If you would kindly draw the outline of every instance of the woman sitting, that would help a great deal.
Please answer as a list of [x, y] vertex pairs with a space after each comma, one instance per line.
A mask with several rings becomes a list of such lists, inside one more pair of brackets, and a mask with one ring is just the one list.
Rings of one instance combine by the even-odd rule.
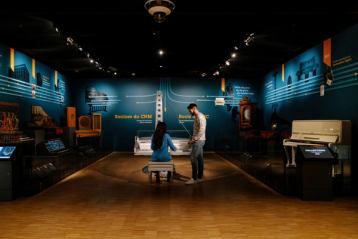
[[[169, 146], [171, 150], [176, 151], [176, 147], [174, 145], [170, 136], [166, 131], [167, 131], [167, 127], [165, 123], [160, 121], [159, 121], [156, 128], [153, 137], [152, 135], [151, 148], [153, 151], [151, 158], [151, 161], [156, 162], [166, 162], [172, 160], [172, 158], [168, 151]], [[160, 181], [160, 177], [159, 172], [156, 172], [156, 182], [159, 183]], [[171, 172], [167, 172], [167, 180], [169, 183], [171, 175]]]

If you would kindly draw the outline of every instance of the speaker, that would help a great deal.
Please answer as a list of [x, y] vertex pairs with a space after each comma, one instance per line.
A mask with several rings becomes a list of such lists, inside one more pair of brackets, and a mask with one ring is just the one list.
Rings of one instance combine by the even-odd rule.
[[331, 86], [333, 82], [333, 72], [332, 67], [326, 64], [324, 64], [324, 72], [323, 74], [326, 81], [326, 84], [329, 86]]
[[91, 117], [86, 115], [83, 115], [78, 117], [78, 129], [81, 130], [92, 130], [92, 124]]
[[67, 115], [67, 127], [74, 127], [75, 129], [76, 125], [76, 108], [74, 107], [68, 107], [66, 108], [67, 112], [66, 111]]
[[74, 145], [74, 137], [76, 128], [74, 127], [65, 127], [64, 129], [64, 133], [62, 137], [63, 142], [64, 142], [67, 147], [73, 147]]

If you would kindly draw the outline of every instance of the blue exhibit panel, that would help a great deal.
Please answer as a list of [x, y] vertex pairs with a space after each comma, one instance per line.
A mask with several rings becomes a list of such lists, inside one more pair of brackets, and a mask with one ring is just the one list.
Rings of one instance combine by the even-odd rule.
[[264, 81], [264, 104], [271, 104], [316, 93], [323, 81], [322, 68], [322, 46], [317, 47], [313, 48], [288, 62], [284, 66], [284, 71], [279, 73], [274, 71], [270, 72], [266, 77]]
[[11, 56], [9, 47], [0, 44], [0, 101], [9, 102], [15, 102], [20, 103], [20, 122], [31, 121], [31, 106], [36, 105], [42, 106], [47, 113], [59, 123], [60, 119], [63, 118], [65, 112], [64, 109], [68, 103], [68, 89], [66, 77], [40, 62], [14, 49], [13, 60], [13, 70], [11, 66]]
[[[351, 120], [352, 124], [352, 144], [356, 144], [355, 135], [357, 135], [358, 113], [358, 96], [357, 92], [358, 80], [358, 46], [355, 41], [358, 37], [358, 24], [331, 38], [331, 78], [332, 80], [331, 84], [327, 84], [326, 66], [323, 62], [323, 43], [310, 49], [284, 64], [284, 76], [282, 80], [282, 69], [277, 69], [270, 72], [265, 76], [262, 88], [262, 95], [261, 99], [263, 107], [264, 126], [269, 127], [272, 113], [276, 111], [280, 117], [290, 121], [297, 119], [334, 119]], [[356, 147], [352, 147], [354, 152]]]
[[[103, 134], [104, 144], [113, 148], [123, 150], [133, 150], [134, 137], [140, 134], [151, 134], [155, 127], [156, 92], [160, 91], [163, 96], [163, 111], [164, 120], [167, 124], [169, 132], [178, 137], [187, 137], [192, 134], [193, 120], [187, 110], [187, 106], [191, 103], [196, 103], [208, 119], [206, 148], [221, 148], [226, 144], [233, 148], [236, 143], [238, 122], [233, 120], [232, 113], [233, 107], [237, 106], [243, 95], [247, 95], [253, 102], [257, 100], [257, 89], [247, 81], [232, 79], [226, 81], [232, 88], [232, 96], [221, 91], [221, 82], [217, 79], [198, 79], [170, 78], [164, 78], [108, 79], [97, 79], [76, 81], [73, 91], [77, 93], [74, 100], [78, 114], [89, 114], [93, 112], [101, 112], [103, 119]], [[221, 106], [215, 105], [216, 97], [227, 97], [226, 104]]]

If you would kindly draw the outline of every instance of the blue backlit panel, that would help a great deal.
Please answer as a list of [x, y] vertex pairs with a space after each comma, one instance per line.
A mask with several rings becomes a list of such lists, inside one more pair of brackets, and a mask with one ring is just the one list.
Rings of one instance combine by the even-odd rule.
[[16, 146], [0, 146], [0, 159], [10, 159], [12, 156], [16, 148]]

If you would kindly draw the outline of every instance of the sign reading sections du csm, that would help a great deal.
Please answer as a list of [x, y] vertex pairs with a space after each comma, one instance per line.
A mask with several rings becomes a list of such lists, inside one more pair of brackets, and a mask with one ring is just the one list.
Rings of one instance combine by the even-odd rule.
[[114, 118], [117, 119], [151, 119], [153, 118], [152, 114], [142, 114], [126, 115], [119, 115], [118, 114], [114, 115]]

